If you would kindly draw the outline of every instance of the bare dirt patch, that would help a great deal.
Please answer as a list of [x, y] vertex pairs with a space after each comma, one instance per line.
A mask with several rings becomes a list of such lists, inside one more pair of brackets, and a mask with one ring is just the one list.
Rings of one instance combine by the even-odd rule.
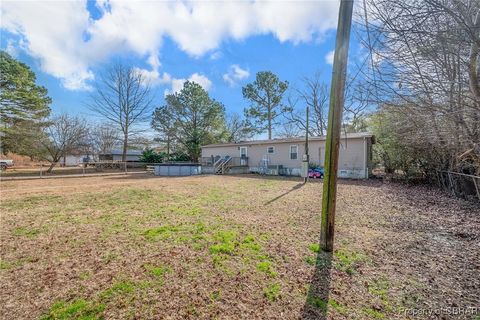
[[[178, 178], [159, 178], [147, 176], [120, 176], [1, 182], [1, 233], [0, 296], [2, 308], [0, 318], [9, 319], [102, 319], [182, 319], [187, 318], [256, 319], [414, 319], [409, 310], [432, 310], [479, 307], [480, 285], [480, 207], [426, 188], [374, 182], [342, 182], [338, 188], [336, 250], [329, 256], [318, 251], [321, 182], [303, 185], [296, 179], [266, 178], [247, 176], [205, 176]], [[473, 314], [452, 315], [445, 313], [415, 316], [420, 319], [475, 319]]]

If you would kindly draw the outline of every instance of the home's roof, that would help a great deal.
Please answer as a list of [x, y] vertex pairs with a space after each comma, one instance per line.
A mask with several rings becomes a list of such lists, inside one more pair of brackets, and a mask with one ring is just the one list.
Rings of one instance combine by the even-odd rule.
[[[127, 150], [127, 155], [130, 156], [134, 156], [138, 155], [139, 156], [141, 155], [143, 151], [141, 150]], [[104, 153], [104, 154], [109, 155], [122, 155], [124, 150], [114, 149], [109, 152]]]
[[[233, 146], [256, 145], [268, 144], [287, 143], [291, 143], [304, 142], [306, 137], [302, 137], [284, 138], [277, 139], [257, 140], [247, 141], [243, 141], [230, 143], [226, 143], [210, 144], [201, 147], [203, 148], [218, 147]], [[374, 137], [372, 133], [364, 132], [358, 133], [349, 133], [341, 135], [341, 139], [346, 139], [367, 138], [372, 138]], [[326, 136], [311, 136], [308, 141], [321, 141], [326, 140]]]

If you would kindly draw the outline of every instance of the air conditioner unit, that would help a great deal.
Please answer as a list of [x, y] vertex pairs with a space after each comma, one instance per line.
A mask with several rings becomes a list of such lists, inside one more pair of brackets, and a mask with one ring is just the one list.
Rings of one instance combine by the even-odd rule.
[[283, 165], [268, 165], [267, 168], [267, 175], [281, 175], [283, 172]]

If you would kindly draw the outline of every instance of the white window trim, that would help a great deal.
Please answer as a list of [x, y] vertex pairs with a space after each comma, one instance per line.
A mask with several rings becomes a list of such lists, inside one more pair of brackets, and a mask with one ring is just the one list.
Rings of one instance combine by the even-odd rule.
[[[275, 146], [268, 146], [267, 149], [267, 154], [275, 154]], [[273, 152], [269, 152], [269, 148], [273, 148]]]
[[239, 154], [241, 158], [242, 154], [242, 149], [245, 149], [245, 157], [248, 157], [248, 147], [246, 146], [240, 146], [239, 149]]
[[[290, 145], [289, 150], [289, 156], [290, 160], [294, 160], [298, 160], [298, 156], [299, 150], [298, 145]], [[292, 151], [291, 153], [292, 147], [296, 147], [296, 158], [294, 159], [292, 157]]]

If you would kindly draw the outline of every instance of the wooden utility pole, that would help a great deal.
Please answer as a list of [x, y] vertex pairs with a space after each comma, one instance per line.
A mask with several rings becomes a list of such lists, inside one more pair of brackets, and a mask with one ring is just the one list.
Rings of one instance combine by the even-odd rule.
[[306, 170], [304, 179], [304, 183], [307, 183], [308, 179], [309, 159], [309, 106], [307, 103], [306, 110], [306, 126], [305, 145], [305, 155], [303, 161], [306, 162]]
[[333, 251], [336, 198], [337, 181], [338, 161], [342, 116], [344, 105], [345, 86], [349, 43], [350, 33], [352, 20], [353, 0], [341, 0], [340, 6], [335, 48], [332, 79], [330, 97], [328, 121], [324, 166], [325, 176], [323, 187], [321, 226], [321, 246], [323, 250], [329, 252]]

